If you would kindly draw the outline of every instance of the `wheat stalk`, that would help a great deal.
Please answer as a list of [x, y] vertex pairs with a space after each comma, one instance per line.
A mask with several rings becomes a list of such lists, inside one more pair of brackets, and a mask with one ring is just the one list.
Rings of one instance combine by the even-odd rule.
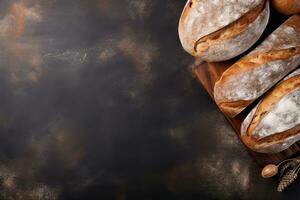
[[292, 160], [291, 160], [283, 165], [280, 170], [279, 177], [280, 179], [282, 176], [288, 168], [293, 168], [299, 164], [300, 162], [298, 159], [294, 159]]
[[288, 170], [282, 177], [278, 185], [277, 190], [277, 191], [281, 192], [283, 191], [292, 183], [297, 179], [297, 175], [300, 169], [300, 161], [297, 159], [295, 159], [290, 161], [284, 165], [283, 166], [281, 170], [282, 175], [288, 168], [292, 167], [292, 169]]
[[282, 178], [280, 181], [278, 186], [277, 189], [278, 192], [282, 192], [285, 189], [292, 183], [294, 182], [295, 179], [296, 181], [297, 175], [295, 171], [296, 170], [289, 170]]

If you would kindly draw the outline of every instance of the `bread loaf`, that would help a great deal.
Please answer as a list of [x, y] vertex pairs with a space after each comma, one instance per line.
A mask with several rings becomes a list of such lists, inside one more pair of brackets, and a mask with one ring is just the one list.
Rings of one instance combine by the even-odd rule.
[[263, 32], [267, 24], [269, 17], [269, 4], [267, 0], [212, 0], [208, 1], [198, 0], [189, 0], [186, 4], [180, 18], [178, 30], [180, 39], [184, 49], [192, 55], [196, 57], [200, 57], [203, 60], [212, 62], [228, 60], [242, 53], [252, 46], [259, 38]]
[[288, 15], [293, 14], [300, 13], [300, 1], [298, 0], [272, 0], [272, 4], [275, 8], [275, 9], [281, 13]]
[[241, 137], [244, 143], [250, 148], [255, 151], [265, 153], [277, 153], [287, 148], [300, 139], [300, 68], [293, 73], [278, 84], [271, 90], [264, 97], [245, 119], [241, 127]]
[[285, 76], [296, 68], [300, 63], [300, 16], [294, 15], [286, 21], [269, 36], [266, 39], [263, 43], [256, 48], [227, 69], [222, 75], [219, 81], [216, 82], [214, 89], [214, 97], [216, 102], [222, 111], [232, 117], [234, 117], [273, 86]]

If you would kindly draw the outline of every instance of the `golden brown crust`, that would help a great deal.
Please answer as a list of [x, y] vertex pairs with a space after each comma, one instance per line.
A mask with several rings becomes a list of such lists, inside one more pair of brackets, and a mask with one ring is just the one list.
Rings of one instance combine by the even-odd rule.
[[300, 54], [300, 46], [298, 47], [294, 47], [286, 49], [278, 50], [272, 50], [267, 52], [261, 53], [261, 52], [254, 54], [249, 55], [244, 57], [234, 64], [224, 72], [221, 78], [216, 84], [223, 84], [223, 82], [227, 81], [228, 78], [239, 73], [243, 73], [244, 71], [251, 70], [254, 68], [259, 67], [264, 64], [274, 61], [279, 60], [285, 60], [296, 55]]
[[[178, 28], [178, 32], [181, 44], [185, 50], [193, 56], [198, 57], [208, 62], [215, 62], [228, 60], [244, 52], [248, 49], [259, 39], [268, 23], [270, 12], [268, 0], [253, 0], [249, 1], [241, 0], [222, 0], [214, 1], [192, 0], [188, 0], [180, 17]], [[201, 45], [196, 45], [197, 40], [210, 35], [215, 39], [210, 42], [211, 44], [206, 51], [198, 51], [197, 46], [201, 47]], [[219, 39], [212, 35], [225, 27], [229, 27], [232, 23], [240, 21], [233, 29], [228, 29]], [[260, 5], [264, 5], [265, 1], [266, 3], [260, 11], [258, 16], [249, 13], [254, 10]], [[226, 36], [227, 39], [222, 38]], [[248, 17], [244, 17], [246, 14]], [[248, 18], [248, 20], [243, 19]]]
[[[277, 29], [260, 45], [248, 54], [234, 64], [224, 72], [221, 77], [216, 83], [214, 89], [214, 97], [216, 102], [222, 110], [230, 116], [233, 117], [240, 113], [245, 108], [249, 105], [291, 71], [299, 64], [300, 46], [300, 15], [294, 15], [287, 20]], [[272, 65], [279, 70], [272, 71]], [[268, 76], [264, 76], [266, 73], [271, 75]]]
[[[300, 15], [294, 15], [288, 19], [285, 23], [287, 26], [293, 27], [295, 31], [300, 32]], [[299, 2], [300, 4], [300, 1]]]
[[245, 107], [251, 103], [251, 101], [247, 101], [239, 100], [241, 101], [226, 102], [222, 102], [218, 103], [218, 105], [222, 111], [228, 115], [228, 116], [233, 117], [237, 114], [235, 113], [240, 113]]
[[248, 128], [246, 133], [247, 135], [251, 135], [253, 131], [266, 114], [270, 113], [269, 112], [280, 99], [290, 92], [296, 88], [300, 86], [300, 75], [297, 75], [279, 83], [278, 85], [269, 92], [266, 95], [260, 103], [257, 109], [249, 127]]
[[272, 4], [276, 10], [282, 13], [287, 15], [299, 13], [300, 11], [300, 1], [298, 0], [272, 0]]
[[244, 143], [249, 147], [256, 150], [262, 149], [266, 146], [277, 144], [284, 143], [287, 138], [295, 135], [299, 133], [300, 129], [300, 124], [288, 130], [265, 137], [261, 138], [256, 138], [252, 135], [254, 130], [261, 121], [272, 109], [279, 100], [289, 93], [295, 89], [300, 87], [300, 75], [297, 75], [283, 81], [266, 94], [266, 95], [261, 101], [258, 106], [256, 110], [253, 118], [245, 134], [244, 133], [241, 137]]
[[287, 138], [294, 136], [300, 132], [300, 124], [286, 131], [280, 133], [276, 133], [275, 135], [268, 136], [262, 139], [258, 140], [256, 140], [252, 137], [248, 135], [243, 136], [241, 137], [244, 143], [250, 148], [257, 151], [260, 151], [267, 147], [273, 146], [277, 144], [283, 144]]
[[[248, 70], [252, 70], [257, 67], [260, 67], [265, 64], [271, 62], [279, 60], [283, 61], [291, 58], [296, 55], [300, 55], [300, 47], [295, 47], [287, 49], [267, 51], [269, 52], [252, 54], [243, 58], [239, 61], [233, 65], [227, 70], [224, 72], [220, 80], [216, 84], [215, 88], [220, 86], [230, 79], [232, 75], [236, 75], [242, 73]], [[222, 111], [227, 114], [231, 117], [235, 116], [243, 110], [256, 99], [251, 100], [247, 100], [230, 101], [222, 100], [215, 98], [216, 102]]]
[[194, 49], [195, 52], [204, 52], [212, 45], [216, 45], [214, 44], [220, 43], [230, 38], [234, 37], [242, 32], [246, 30], [249, 25], [249, 24], [253, 23], [264, 9], [266, 5], [266, 1], [262, 1], [260, 4], [236, 21], [226, 26], [215, 32], [201, 38], [195, 42]]
[[190, 11], [190, 10], [192, 7], [194, 3], [194, 0], [190, 0], [187, 7], [184, 9], [180, 18], [181, 21], [185, 21]]

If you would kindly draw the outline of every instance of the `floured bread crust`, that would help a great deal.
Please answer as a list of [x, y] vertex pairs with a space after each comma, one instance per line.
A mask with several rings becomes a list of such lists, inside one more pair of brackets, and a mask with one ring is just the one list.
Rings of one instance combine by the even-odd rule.
[[235, 116], [274, 85], [285, 76], [297, 67], [300, 63], [300, 17], [296, 15], [291, 17], [282, 25], [277, 29], [259, 46], [247, 55], [238, 61], [225, 71], [219, 81], [215, 84], [214, 95], [216, 102], [222, 110], [230, 116]]
[[269, 92], [266, 95], [248, 115], [242, 124], [241, 129], [241, 136], [244, 143], [253, 150], [265, 153], [277, 153], [287, 148], [300, 139], [300, 69], [298, 69], [278, 84]]
[[300, 46], [300, 16], [298, 15], [293, 15], [272, 33], [260, 46], [249, 53], [249, 55], [254, 54], [256, 54], [260, 52], [266, 52], [270, 50], [275, 50], [286, 49], [294, 47]]
[[[265, 28], [269, 17], [269, 4], [265, 5], [266, 0], [212, 0], [208, 1], [200, 0], [189, 0], [186, 5], [181, 16], [178, 29], [181, 42], [185, 50], [194, 56], [200, 57], [206, 60], [213, 61], [218, 61], [213, 58], [207, 58], [207, 55], [217, 52], [212, 50], [208, 51], [207, 47], [213, 47], [218, 50], [217, 54], [221, 54], [221, 51], [232, 47], [233, 45], [237, 46], [241, 44], [235, 41], [228, 42], [232, 46], [224, 46], [223, 42], [230, 40], [238, 36], [249, 40], [247, 45], [243, 43], [243, 47], [238, 48], [230, 50], [231, 55], [226, 56], [224, 52], [224, 59], [229, 59], [241, 53], [249, 48], [259, 37]], [[202, 40], [203, 38], [208, 41], [204, 44]], [[252, 34], [245, 34], [249, 31], [252, 31]], [[250, 27], [252, 28], [247, 27], [253, 23], [256, 23]], [[206, 46], [204, 51], [202, 45]], [[216, 35], [218, 35], [218, 40], [216, 40]], [[242, 22], [237, 23], [240, 19]], [[222, 34], [218, 33], [222, 30]]]
[[194, 48], [195, 56], [200, 56], [204, 60], [214, 62], [227, 60], [236, 56], [242, 53], [251, 47], [259, 38], [262, 34], [268, 22], [270, 12], [269, 9], [269, 3], [262, 2], [260, 5], [248, 14], [245, 15], [240, 19], [216, 32], [215, 32], [204, 37], [197, 41]]

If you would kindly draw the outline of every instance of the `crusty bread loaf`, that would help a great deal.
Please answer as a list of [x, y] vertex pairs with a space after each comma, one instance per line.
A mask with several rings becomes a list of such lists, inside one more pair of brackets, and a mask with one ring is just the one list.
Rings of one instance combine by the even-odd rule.
[[192, 55], [211, 62], [222, 61], [230, 59], [242, 53], [252, 46], [259, 38], [263, 32], [267, 24], [269, 17], [269, 4], [267, 0], [223, 0], [213, 1], [189, 0], [186, 5], [180, 18], [178, 30], [180, 39], [184, 49]]
[[291, 17], [278, 28], [261, 44], [247, 55], [242, 58], [226, 70], [222, 75], [219, 81], [216, 82], [214, 89], [214, 97], [216, 102], [222, 111], [232, 117], [234, 117], [273, 86], [285, 76], [296, 68], [300, 63], [300, 16], [296, 15]]
[[268, 92], [255, 108], [251, 111], [242, 124], [241, 131], [241, 137], [244, 143], [250, 148], [255, 151], [265, 153], [277, 153], [287, 148], [300, 139], [300, 68], [293, 73], [278, 84], [274, 88]]
[[272, 4], [275, 9], [280, 12], [287, 15], [300, 13], [300, 1], [298, 0], [272, 0]]

